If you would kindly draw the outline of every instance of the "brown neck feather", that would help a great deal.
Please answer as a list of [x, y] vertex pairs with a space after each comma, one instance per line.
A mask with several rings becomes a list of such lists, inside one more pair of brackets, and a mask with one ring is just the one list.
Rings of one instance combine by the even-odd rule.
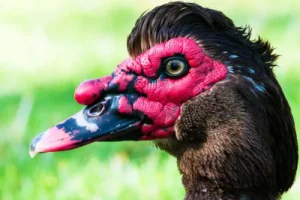
[[200, 95], [196, 98], [185, 103], [182, 107], [181, 117], [177, 120], [175, 128], [176, 132], [176, 137], [156, 141], [156, 145], [162, 149], [173, 155], [177, 158], [178, 167], [182, 175], [183, 184], [187, 192], [185, 199], [276, 199], [281, 196], [281, 191], [276, 191], [276, 182], [275, 159], [271, 150], [271, 140], [266, 127], [262, 124], [258, 124], [256, 119], [262, 117], [237, 91], [230, 81], [225, 81], [216, 85], [211, 89]]
[[216, 189], [204, 190], [199, 192], [197, 191], [188, 191], [184, 198], [184, 200], [215, 200], [213, 199], [224, 200], [274, 200], [278, 199], [277, 197], [273, 196], [270, 194], [257, 194], [256, 192], [239, 190], [241, 191], [224, 191], [218, 188], [214, 188]]

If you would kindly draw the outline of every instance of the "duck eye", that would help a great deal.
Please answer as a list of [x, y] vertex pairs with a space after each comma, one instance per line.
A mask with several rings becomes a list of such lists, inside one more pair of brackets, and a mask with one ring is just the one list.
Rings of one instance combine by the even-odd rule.
[[165, 61], [165, 73], [170, 77], [180, 77], [184, 75], [188, 72], [188, 65], [184, 59], [182, 58], [170, 58]]

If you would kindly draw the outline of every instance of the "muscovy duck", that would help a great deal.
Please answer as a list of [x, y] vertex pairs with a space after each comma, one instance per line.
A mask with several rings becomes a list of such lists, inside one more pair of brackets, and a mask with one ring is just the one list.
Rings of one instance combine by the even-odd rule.
[[281, 195], [291, 187], [295, 178], [298, 160], [298, 150], [293, 118], [289, 105], [272, 71], [277, 57], [268, 43], [260, 39], [250, 40], [251, 32], [249, 28], [236, 27], [232, 21], [221, 12], [203, 7], [193, 3], [172, 2], [157, 7], [141, 16], [137, 21], [127, 41], [130, 57], [119, 64], [111, 75], [81, 83], [75, 91], [75, 98], [77, 102], [86, 106], [83, 110], [34, 138], [30, 145], [31, 156], [41, 152], [53, 152], [76, 148], [95, 141], [153, 140], [158, 147], [176, 157], [183, 183], [187, 193], [184, 199], [279, 199]]

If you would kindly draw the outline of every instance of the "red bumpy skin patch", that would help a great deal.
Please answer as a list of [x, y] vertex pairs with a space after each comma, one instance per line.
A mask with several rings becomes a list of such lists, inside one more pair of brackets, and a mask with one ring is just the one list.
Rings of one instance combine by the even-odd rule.
[[[145, 135], [142, 139], [151, 139], [167, 137], [174, 133], [173, 127], [180, 114], [180, 107], [183, 103], [208, 89], [215, 83], [226, 78], [227, 74], [227, 69], [225, 65], [209, 57], [204, 52], [193, 39], [183, 38], [175, 38], [166, 42], [154, 46], [134, 59], [127, 59], [120, 64], [111, 76], [107, 76], [99, 79], [91, 80], [82, 83], [75, 91], [75, 98], [79, 104], [89, 105], [94, 103], [98, 100], [103, 97], [103, 91], [109, 93], [109, 89], [117, 87], [119, 94], [125, 94], [120, 98], [118, 110], [122, 114], [131, 114], [134, 112], [140, 112], [147, 116], [152, 121], [148, 124], [143, 124], [142, 131]], [[178, 78], [162, 78], [160, 73], [163, 73], [161, 64], [164, 59], [175, 55], [182, 55], [186, 60], [190, 67], [189, 71], [185, 76]], [[126, 96], [128, 91], [133, 92], [139, 97], [130, 104]]]

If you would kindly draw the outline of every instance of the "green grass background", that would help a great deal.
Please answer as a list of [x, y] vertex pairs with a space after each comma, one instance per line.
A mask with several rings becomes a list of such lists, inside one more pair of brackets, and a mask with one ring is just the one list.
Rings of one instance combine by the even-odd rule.
[[[96, 143], [68, 152], [43, 154], [31, 159], [28, 153], [28, 146], [33, 136], [78, 111], [81, 107], [73, 101], [73, 91], [81, 81], [109, 74], [117, 64], [127, 57], [126, 38], [138, 17], [142, 12], [167, 1], [110, 0], [11, 0], [0, 2], [0, 164], [0, 199], [8, 200], [23, 199], [148, 199], [183, 199], [184, 191], [174, 158], [157, 149], [149, 142]], [[211, 0], [195, 1], [206, 7], [221, 10], [239, 26], [249, 24], [253, 29], [253, 39], [259, 35], [269, 40], [280, 55], [276, 74], [291, 105], [295, 119], [297, 130], [300, 131], [300, 72], [298, 68], [300, 64], [300, 3], [295, 0], [286, 1], [278, 0], [271, 1]], [[300, 173], [293, 187], [283, 198], [285, 200], [300, 199]]]

